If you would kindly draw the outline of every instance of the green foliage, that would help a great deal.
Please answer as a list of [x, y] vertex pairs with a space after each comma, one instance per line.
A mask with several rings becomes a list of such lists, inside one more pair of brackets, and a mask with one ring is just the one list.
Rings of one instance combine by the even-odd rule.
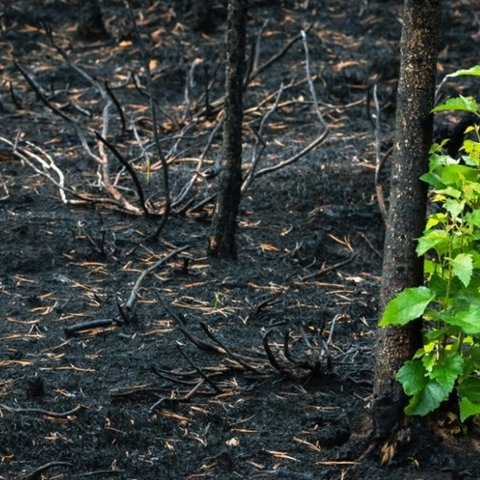
[[[472, 416], [480, 414], [480, 179], [480, 125], [473, 125], [464, 132], [472, 137], [464, 140], [460, 158], [452, 158], [443, 151], [446, 141], [432, 145], [429, 161], [429, 170], [421, 179], [430, 185], [435, 211], [428, 217], [423, 235], [418, 239], [416, 253], [424, 258], [426, 285], [405, 289], [387, 304], [379, 326], [402, 326], [420, 317], [424, 319], [423, 346], [398, 371], [396, 377], [410, 399], [404, 413], [410, 415], [425, 415], [436, 409], [454, 393], [458, 399], [461, 422]], [[470, 112], [480, 119], [480, 108], [475, 98], [459, 96], [448, 100], [434, 108], [434, 112], [455, 111]], [[456, 71], [451, 77], [469, 75], [480, 76], [480, 65], [470, 69]]]

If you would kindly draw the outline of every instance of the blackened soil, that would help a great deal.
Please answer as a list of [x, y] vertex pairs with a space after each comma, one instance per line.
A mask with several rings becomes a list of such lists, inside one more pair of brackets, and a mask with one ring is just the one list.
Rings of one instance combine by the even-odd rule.
[[[237, 261], [212, 260], [205, 256], [212, 202], [203, 202], [215, 191], [216, 167], [220, 159], [221, 137], [212, 133], [219, 120], [223, 80], [225, 12], [219, 2], [205, 12], [193, 2], [135, 0], [134, 6], [152, 73], [163, 148], [169, 163], [174, 211], [157, 242], [148, 239], [159, 220], [121, 212], [105, 203], [107, 196], [98, 179], [98, 166], [86, 155], [71, 123], [49, 110], [13, 63], [17, 61], [42, 89], [44, 98], [78, 123], [94, 152], [98, 152], [92, 130], [101, 131], [106, 100], [52, 45], [41, 22], [51, 27], [56, 44], [102, 87], [106, 79], [127, 120], [124, 132], [118, 109], [111, 103], [108, 137], [135, 169], [151, 209], [161, 211], [164, 195], [162, 172], [154, 148], [148, 99], [139, 85], [146, 83], [138, 42], [123, 1], [101, 1], [105, 31], [81, 9], [82, 1], [2, 2], [0, 130], [0, 479], [193, 479], [197, 478], [411, 480], [479, 478], [479, 440], [473, 431], [462, 433], [452, 415], [410, 425], [395, 447], [393, 461], [381, 467], [381, 451], [362, 457], [370, 444], [369, 410], [384, 224], [375, 193], [376, 153], [372, 121], [375, 105], [369, 93], [376, 82], [379, 97], [382, 157], [391, 147], [401, 24], [401, 2], [393, 1], [253, 2], [248, 21], [250, 44], [260, 43], [254, 69], [278, 53], [303, 30], [308, 30], [306, 46], [301, 38], [251, 82], [245, 94], [245, 170], [262, 146], [256, 133], [268, 112], [260, 135], [265, 146], [256, 172], [294, 156], [323, 132], [306, 79], [305, 45], [310, 53], [310, 73], [322, 113], [331, 130], [324, 142], [289, 166], [257, 178], [244, 193], [239, 220]], [[479, 34], [477, 1], [453, 0], [445, 6], [438, 77], [475, 64]], [[138, 208], [136, 189], [126, 169], [111, 155], [111, 176], [126, 199]], [[70, 192], [64, 204], [52, 179], [61, 180], [54, 169], [42, 170], [48, 155], [63, 174], [65, 185], [80, 195], [104, 199], [89, 205]], [[458, 89], [472, 95], [467, 83], [446, 85], [444, 93]], [[102, 325], [75, 332], [80, 324], [102, 320]], [[206, 82], [209, 86], [210, 111], [204, 114]], [[385, 191], [388, 164], [379, 176]], [[273, 110], [276, 96], [282, 82], [285, 89]], [[10, 153], [16, 141], [21, 155]], [[139, 138], [151, 161], [145, 160]]]

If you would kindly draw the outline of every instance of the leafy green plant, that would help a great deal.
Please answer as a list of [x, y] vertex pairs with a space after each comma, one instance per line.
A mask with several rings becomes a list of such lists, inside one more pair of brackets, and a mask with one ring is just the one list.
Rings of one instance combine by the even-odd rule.
[[[404, 411], [409, 415], [424, 415], [438, 408], [440, 404], [454, 395], [458, 400], [461, 421], [480, 413], [480, 192], [480, 125], [471, 125], [465, 132], [460, 158], [452, 158], [444, 152], [445, 141], [432, 146], [429, 159], [429, 171], [421, 177], [431, 188], [435, 211], [429, 215], [423, 235], [418, 239], [416, 253], [424, 257], [425, 285], [404, 290], [388, 303], [380, 323], [381, 326], [399, 326], [404, 325], [420, 317], [424, 319], [423, 346], [398, 371], [396, 377], [410, 399]], [[468, 112], [480, 120], [480, 110], [477, 101], [471, 97], [457, 96], [434, 108], [433, 112], [456, 111]], [[468, 75], [480, 76], [480, 65], [471, 69], [456, 72], [450, 77]]]

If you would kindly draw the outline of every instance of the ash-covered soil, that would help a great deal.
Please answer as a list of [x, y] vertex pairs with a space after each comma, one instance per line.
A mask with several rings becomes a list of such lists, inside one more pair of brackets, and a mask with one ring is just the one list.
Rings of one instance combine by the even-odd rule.
[[[464, 434], [450, 415], [411, 424], [390, 465], [380, 465], [381, 451], [362, 457], [370, 442], [368, 421], [384, 225], [374, 186], [378, 158], [386, 155], [392, 143], [401, 25], [401, 1], [252, 2], [248, 19], [249, 43], [259, 45], [252, 71], [279, 55], [252, 80], [245, 92], [245, 174], [257, 154], [256, 172], [294, 157], [323, 133], [307, 80], [313, 81], [320, 111], [330, 128], [326, 140], [287, 167], [257, 177], [244, 193], [239, 220], [237, 262], [207, 258], [207, 240], [221, 150], [221, 130], [215, 131], [221, 116], [225, 19], [220, 1], [205, 18], [192, 2], [133, 1], [153, 81], [161, 143], [169, 164], [173, 212], [157, 241], [150, 238], [160, 218], [139, 216], [138, 191], [127, 168], [109, 152], [111, 177], [119, 193], [134, 207], [130, 213], [115, 208], [99, 181], [99, 168], [82, 147], [73, 123], [52, 110], [51, 105], [78, 124], [93, 151], [99, 153], [93, 131], [105, 132], [136, 173], [149, 210], [161, 213], [165, 193], [161, 166], [152, 143], [152, 123], [141, 50], [123, 1], [101, 1], [105, 32], [85, 20], [81, 1], [19, 1], [2, 3], [0, 130], [0, 479], [224, 479], [437, 480], [478, 478], [478, 435], [474, 428]], [[446, 5], [439, 59], [439, 80], [450, 71], [475, 65], [479, 26], [476, 1], [455, 0]], [[457, 89], [473, 94], [467, 83], [446, 84], [445, 95]], [[380, 173], [380, 183], [387, 196], [388, 161]], [[374, 115], [380, 114], [379, 144], [375, 145]], [[64, 203], [54, 180], [69, 189]], [[21, 67], [41, 89], [40, 94], [29, 85]], [[102, 97], [106, 80], [114, 96]], [[104, 106], [111, 101], [107, 131]], [[379, 112], [371, 94], [376, 83]], [[298, 34], [307, 29], [307, 45]], [[310, 74], [305, 71], [308, 46]], [[55, 45], [44, 31], [49, 26]], [[91, 83], [75, 66], [94, 79]]]

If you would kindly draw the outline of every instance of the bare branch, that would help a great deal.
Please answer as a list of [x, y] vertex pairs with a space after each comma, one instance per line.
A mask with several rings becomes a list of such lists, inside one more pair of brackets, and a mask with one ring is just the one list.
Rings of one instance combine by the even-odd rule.
[[263, 169], [254, 174], [254, 178], [267, 174], [280, 169], [295, 162], [322, 143], [329, 133], [329, 128], [327, 123], [326, 123], [320, 110], [310, 70], [310, 59], [306, 34], [308, 30], [302, 31], [298, 38], [302, 38], [305, 52], [306, 68], [306, 75], [315, 110], [319, 119], [319, 121], [323, 130], [319, 136], [303, 149], [301, 151], [287, 159], [275, 165]]
[[133, 287], [129, 297], [123, 308], [124, 313], [128, 315], [132, 319], [135, 313], [137, 294], [140, 287], [143, 281], [147, 275], [151, 273], [157, 269], [170, 259], [191, 246], [185, 245], [173, 251], [153, 264], [142, 272], [136, 281]]
[[171, 208], [171, 203], [169, 181], [168, 165], [160, 144], [158, 123], [157, 118], [155, 105], [153, 99], [152, 77], [151, 76], [150, 66], [147, 58], [145, 46], [141, 37], [130, 0], [124, 0], [136, 35], [140, 50], [144, 67], [149, 95], [149, 100], [153, 126], [153, 133], [157, 154], [162, 166], [165, 201], [165, 206], [162, 218], [156, 230], [152, 236], [153, 240], [158, 238], [168, 219]]

